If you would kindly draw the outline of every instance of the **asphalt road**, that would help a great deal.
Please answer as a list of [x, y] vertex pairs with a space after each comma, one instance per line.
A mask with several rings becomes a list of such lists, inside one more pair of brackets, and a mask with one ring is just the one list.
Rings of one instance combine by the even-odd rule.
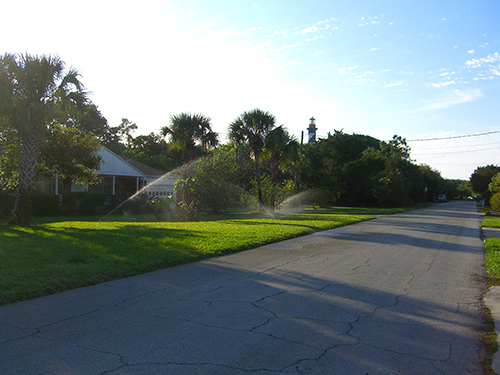
[[486, 290], [483, 252], [479, 226], [481, 219], [474, 202], [450, 202], [415, 211], [381, 218], [231, 255], [24, 302], [0, 307], [0, 374], [115, 374], [371, 374], [482, 374], [480, 365], [484, 352], [479, 339], [483, 320], [482, 297]]

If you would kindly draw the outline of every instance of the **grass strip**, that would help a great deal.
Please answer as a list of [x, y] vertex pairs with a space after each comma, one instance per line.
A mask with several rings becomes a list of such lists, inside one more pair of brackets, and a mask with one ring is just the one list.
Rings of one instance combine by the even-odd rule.
[[500, 216], [484, 216], [482, 221], [481, 223], [481, 227], [498, 228], [500, 228]]
[[89, 221], [47, 221], [30, 227], [10, 226], [5, 223], [0, 225], [0, 305], [2, 305], [138, 274], [256, 247], [267, 244], [324, 230], [351, 224], [372, 218], [367, 216], [325, 214], [321, 213], [303, 213], [284, 216], [280, 218], [260, 218], [254, 217], [192, 222], [164, 222], [130, 221], [93, 222]]
[[486, 262], [486, 267], [487, 271], [490, 281], [490, 286], [500, 286], [500, 238], [489, 238], [484, 241], [484, 247]]

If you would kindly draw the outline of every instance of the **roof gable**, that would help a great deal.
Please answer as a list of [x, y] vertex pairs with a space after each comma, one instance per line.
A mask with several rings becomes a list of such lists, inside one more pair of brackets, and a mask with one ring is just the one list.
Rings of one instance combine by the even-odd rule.
[[146, 175], [144, 173], [121, 157], [111, 151], [104, 146], [97, 152], [103, 159], [100, 166], [98, 174], [103, 175], [130, 176], [135, 177], [143, 177]]

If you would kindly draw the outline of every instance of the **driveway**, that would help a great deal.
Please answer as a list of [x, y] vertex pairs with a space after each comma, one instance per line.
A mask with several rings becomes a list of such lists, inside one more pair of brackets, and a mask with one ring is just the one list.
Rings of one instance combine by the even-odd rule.
[[0, 374], [250, 374], [482, 374], [480, 365], [484, 354], [480, 339], [483, 319], [481, 299], [487, 288], [479, 226], [481, 219], [474, 202], [458, 201], [377, 219], [239, 253], [24, 302], [0, 307]]

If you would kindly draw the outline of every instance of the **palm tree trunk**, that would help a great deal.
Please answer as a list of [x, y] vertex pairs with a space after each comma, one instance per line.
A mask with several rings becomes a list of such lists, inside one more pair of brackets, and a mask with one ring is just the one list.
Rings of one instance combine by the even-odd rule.
[[258, 197], [259, 205], [263, 205], [262, 189], [261, 184], [260, 165], [260, 153], [256, 152], [254, 152], [255, 163], [256, 179], [257, 185]]
[[31, 194], [35, 183], [36, 171], [40, 149], [40, 135], [30, 133], [22, 136], [22, 142], [21, 153], [19, 161], [19, 178], [18, 191], [13, 213], [15, 223], [22, 225], [30, 225], [32, 222], [32, 207]]

